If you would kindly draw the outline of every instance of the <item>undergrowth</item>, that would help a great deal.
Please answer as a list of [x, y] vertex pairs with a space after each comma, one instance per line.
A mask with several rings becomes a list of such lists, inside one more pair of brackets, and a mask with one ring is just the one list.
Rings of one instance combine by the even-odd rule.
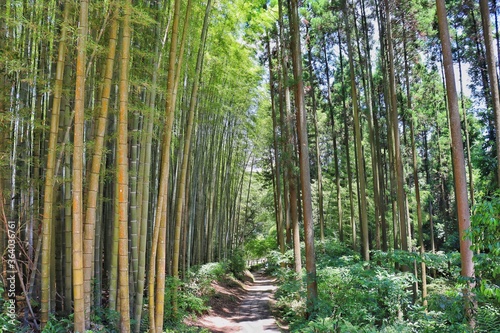
[[[211, 284], [215, 281], [220, 281], [231, 276], [242, 276], [245, 269], [245, 261], [242, 253], [238, 252], [225, 263], [210, 263], [194, 267], [187, 274], [183, 281], [171, 277], [166, 279], [165, 298], [164, 332], [169, 333], [180, 332], [191, 333], [208, 333], [208, 330], [189, 326], [184, 323], [185, 317], [201, 315], [210, 309], [208, 302], [210, 297], [214, 296], [215, 291]], [[91, 321], [91, 328], [88, 332], [110, 333], [119, 332], [119, 313], [106, 308], [94, 309]], [[42, 331], [44, 333], [64, 333], [73, 331], [73, 315], [67, 316], [58, 316], [52, 315]], [[172, 310], [172, 291], [174, 287], [178, 288], [178, 313], [175, 317]], [[148, 332], [148, 311], [145, 307], [139, 331]], [[9, 325], [5, 311], [0, 316], [0, 324]], [[0, 328], [0, 332], [13, 332], [17, 329], [9, 326], [7, 330]], [[132, 326], [135, 321], [131, 320]]]
[[[269, 254], [267, 270], [281, 282], [275, 296], [276, 302], [275, 306], [280, 316], [288, 322], [292, 332], [368, 332], [429, 333], [433, 332], [454, 333], [462, 333], [471, 332], [464, 317], [463, 282], [459, 277], [459, 255], [455, 253], [428, 254], [423, 257], [411, 253], [395, 252], [374, 252], [371, 264], [362, 261], [360, 255], [332, 240], [317, 245], [317, 269], [318, 299], [315, 310], [310, 319], [306, 319], [306, 305], [305, 274], [298, 276], [289, 268], [293, 262], [290, 253], [273, 252]], [[474, 332], [500, 332], [500, 306], [495, 298], [484, 294], [478, 287], [475, 291], [478, 304], [475, 316], [476, 327]], [[426, 310], [421, 304], [421, 292], [418, 292], [419, 302], [413, 303], [412, 286], [416, 278], [412, 273], [396, 271], [395, 266], [411, 265], [415, 262], [425, 261], [430, 271], [435, 272], [436, 278], [428, 277], [428, 305]]]

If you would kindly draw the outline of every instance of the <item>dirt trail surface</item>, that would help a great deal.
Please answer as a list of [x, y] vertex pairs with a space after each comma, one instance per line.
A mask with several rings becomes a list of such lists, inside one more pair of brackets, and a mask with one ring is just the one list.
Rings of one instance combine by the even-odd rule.
[[233, 333], [237, 332], [246, 333], [257, 333], [261, 332], [276, 333], [284, 332], [277, 326], [275, 319], [272, 317], [269, 304], [276, 287], [273, 280], [259, 272], [255, 272], [254, 275], [255, 280], [244, 285], [244, 291], [236, 294], [232, 293], [231, 297], [236, 297], [239, 301], [227, 301], [227, 307], [219, 306], [208, 314], [198, 319], [194, 325], [200, 327], [206, 328], [215, 333]]

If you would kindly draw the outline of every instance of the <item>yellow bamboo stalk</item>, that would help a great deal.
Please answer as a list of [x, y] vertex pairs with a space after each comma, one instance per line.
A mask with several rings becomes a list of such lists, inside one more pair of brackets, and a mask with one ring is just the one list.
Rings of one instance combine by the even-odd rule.
[[73, 219], [72, 223], [73, 241], [73, 282], [74, 304], [74, 331], [81, 333], [85, 331], [85, 316], [83, 278], [83, 239], [82, 235], [83, 231], [83, 178], [84, 130], [85, 80], [86, 45], [88, 30], [88, 0], [81, 0], [80, 5], [80, 19], [77, 49], [76, 79], [75, 98], [74, 139], [73, 170]]
[[131, 0], [127, 0], [124, 5], [121, 57], [121, 64], [119, 88], [119, 100], [117, 158], [118, 209], [119, 233], [118, 263], [119, 273], [119, 290], [120, 312], [121, 319], [120, 324], [120, 331], [124, 333], [130, 332], [130, 315], [129, 292], [128, 231], [128, 127], [128, 97], [129, 75], [130, 50], [131, 36], [130, 18], [131, 12]]
[[42, 277], [41, 288], [42, 293], [41, 298], [41, 323], [42, 329], [48, 321], [50, 309], [50, 279], [50, 270], [53, 265], [51, 249], [53, 217], [54, 189], [55, 163], [56, 163], [59, 117], [61, 104], [66, 50], [66, 39], [68, 30], [69, 4], [65, 4], [61, 34], [61, 38], [59, 42], [58, 55], [54, 88], [54, 95], [52, 108], [46, 173], [44, 199], [44, 205], [42, 227], [42, 254], [41, 277]]

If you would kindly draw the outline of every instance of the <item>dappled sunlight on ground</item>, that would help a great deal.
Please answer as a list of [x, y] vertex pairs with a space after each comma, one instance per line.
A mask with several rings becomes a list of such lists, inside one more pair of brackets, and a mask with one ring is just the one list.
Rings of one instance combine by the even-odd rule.
[[216, 290], [216, 298], [220, 301], [214, 304], [210, 313], [197, 319], [193, 324], [195, 326], [206, 328], [215, 333], [230, 333], [234, 332], [255, 333], [261, 332], [278, 333], [284, 330], [280, 330], [271, 314], [270, 307], [270, 300], [276, 288], [274, 280], [265, 276], [260, 272], [254, 273], [255, 281], [247, 283], [238, 287], [234, 286], [213, 286]]

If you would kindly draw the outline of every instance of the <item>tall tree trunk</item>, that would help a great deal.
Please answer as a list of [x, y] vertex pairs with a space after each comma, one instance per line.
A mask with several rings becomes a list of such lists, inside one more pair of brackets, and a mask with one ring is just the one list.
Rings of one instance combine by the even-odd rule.
[[[390, 111], [393, 137], [396, 180], [397, 200], [399, 219], [399, 225], [401, 236], [401, 249], [408, 252], [408, 234], [406, 218], [405, 202], [404, 179], [402, 159], [401, 154], [399, 128], [399, 124], [397, 106], [397, 96], [394, 63], [394, 54], [392, 36], [391, 18], [389, 10], [389, 0], [384, 0], [387, 30], [387, 39], [389, 74], [390, 101], [391, 113]], [[407, 267], [403, 266], [403, 270], [407, 269]]]
[[283, 14], [283, 0], [278, 0], [279, 20], [279, 32], [280, 42], [279, 46], [280, 52], [280, 61], [282, 72], [278, 83], [280, 86], [279, 91], [281, 92], [280, 103], [280, 112], [284, 113], [283, 119], [281, 119], [285, 139], [284, 142], [284, 152], [287, 157], [286, 166], [286, 175], [288, 186], [289, 194], [291, 229], [291, 237], [293, 246], [294, 260], [294, 269], [298, 276], [301, 274], [302, 268], [299, 225], [298, 202], [299, 198], [297, 186], [297, 178], [293, 168], [296, 160], [294, 153], [294, 138], [293, 116], [291, 110], [288, 68], [288, 61], [286, 44]]
[[275, 74], [273, 66], [273, 62], [270, 45], [269, 35], [267, 35], [267, 48], [269, 67], [269, 73], [270, 77], [269, 82], [270, 86], [271, 106], [271, 113], [273, 128], [273, 143], [274, 155], [273, 153], [275, 167], [273, 172], [274, 188], [276, 224], [278, 245], [282, 254], [285, 252], [284, 232], [283, 225], [282, 189], [281, 182], [281, 162], [279, 157], [278, 132], [278, 124], [277, 119], [275, 98], [274, 79]]
[[[366, 117], [368, 120], [368, 124], [370, 147], [371, 163], [373, 183], [375, 221], [375, 231], [376, 247], [379, 251], [381, 247], [380, 236], [382, 215], [385, 213], [383, 209], [385, 207], [381, 203], [380, 195], [379, 168], [377, 140], [375, 138], [374, 111], [375, 107], [373, 87], [373, 79], [371, 61], [371, 50], [368, 33], [368, 26], [366, 21], [365, 6], [365, 2], [361, 1], [362, 16], [361, 18], [362, 34], [364, 45], [364, 50], [365, 56], [363, 57], [358, 36], [357, 41], [359, 58], [363, 60], [362, 63], [365, 65], [361, 67], [363, 87], [367, 108], [366, 113]], [[358, 33], [357, 24], [354, 24], [355, 30], [357, 37]], [[364, 68], [368, 68], [365, 72]]]
[[304, 90], [302, 76], [302, 60], [300, 42], [299, 20], [298, 13], [298, 0], [291, 0], [289, 10], [291, 38], [291, 50], [293, 67], [295, 95], [295, 106], [297, 110], [297, 133], [299, 140], [299, 157], [300, 177], [302, 193], [303, 214], [305, 234], [306, 268], [307, 276], [307, 311], [309, 316], [312, 315], [317, 299], [316, 263], [315, 258], [314, 235], [314, 229], [312, 211], [312, 202], [310, 181], [309, 158], [308, 142], [306, 118], [304, 98]]
[[[423, 230], [422, 211], [420, 195], [420, 189], [418, 173], [417, 154], [415, 144], [414, 121], [412, 118], [410, 125], [411, 135], [412, 156], [413, 160], [413, 175], [415, 186], [415, 192], [417, 207], [418, 235], [419, 233], [419, 251], [422, 258], [425, 253], [425, 249], [423, 239]], [[427, 307], [427, 281], [426, 264], [422, 259], [421, 266], [422, 295], [422, 303], [425, 308]]]
[[470, 226], [470, 219], [469, 206], [467, 196], [467, 187], [465, 171], [464, 156], [458, 102], [453, 65], [450, 39], [445, 4], [445, 0], [436, 0], [439, 31], [443, 56], [443, 60], [446, 82], [446, 87], [450, 121], [452, 146], [453, 169], [457, 210], [461, 260], [461, 275], [468, 280], [467, 285], [464, 291], [465, 307], [466, 316], [472, 329], [474, 329], [475, 323], [473, 314], [475, 306], [471, 290], [474, 286], [474, 271], [473, 254], [471, 248], [471, 240], [465, 237], [465, 232]]
[[[72, 208], [71, 204], [72, 200], [71, 185], [72, 185], [71, 174], [71, 162], [72, 158], [70, 153], [66, 153], [64, 157], [65, 161], [64, 162], [63, 174], [64, 182], [64, 199], [65, 223], [64, 227], [65, 235], [64, 241], [65, 251], [64, 258], [65, 256], [65, 295], [64, 310], [66, 313], [70, 313], [72, 309]], [[69, 135], [69, 128], [71, 128], [72, 122], [72, 113], [70, 110], [70, 102], [68, 97], [66, 95], [65, 102], [65, 126], [68, 130], [67, 134]], [[65, 77], [64, 82], [67, 82], [71, 80], [68, 65], [65, 71]]]
[[146, 260], [146, 256], [148, 236], [148, 228], [150, 225], [149, 213], [150, 203], [150, 194], [155, 192], [150, 190], [151, 169], [152, 159], [152, 144], [154, 125], [154, 112], [156, 103], [157, 87], [157, 75], [163, 53], [163, 48], [166, 42], [171, 16], [169, 16], [169, 20], [166, 25], [165, 32], [163, 39], [157, 43], [155, 51], [156, 57], [152, 79], [152, 90], [150, 94], [149, 107], [149, 111], [146, 117], [144, 128], [146, 128], [146, 134], [144, 137], [144, 141], [141, 145], [141, 158], [142, 176], [139, 185], [142, 189], [140, 224], [139, 257], [137, 288], [136, 289], [137, 294], [135, 298], [135, 318], [134, 332], [139, 333], [140, 329], [143, 309], [143, 303], [145, 284]]
[[343, 8], [347, 39], [348, 53], [350, 71], [351, 89], [351, 95], [353, 111], [353, 123], [355, 131], [356, 154], [358, 163], [357, 171], [359, 187], [360, 215], [362, 235], [362, 254], [365, 261], [370, 261], [369, 248], [368, 221], [367, 212], [366, 191], [364, 157], [363, 156], [363, 148], [361, 138], [361, 121], [359, 117], [358, 103], [357, 90], [355, 78], [354, 63], [354, 54], [352, 47], [348, 19], [348, 12], [347, 3], [345, 0]]
[[488, 4], [488, 0], [479, 0], [482, 22], [486, 53], [486, 58], [489, 80], [489, 85], [492, 101], [493, 112], [495, 121], [494, 121], [496, 133], [496, 146], [497, 168], [497, 187], [500, 188], [500, 114], [500, 101], [498, 81], [496, 67], [496, 59], [493, 42], [490, 19], [490, 13]]
[[[414, 123], [415, 123], [414, 112], [411, 99], [410, 86], [409, 69], [406, 39], [406, 34], [404, 34], [404, 54], [405, 74], [407, 105], [411, 117], [410, 122], [410, 136], [412, 153], [413, 171], [413, 177], [415, 189], [415, 198], [417, 206], [417, 217], [419, 241], [419, 249], [420, 255], [422, 258], [425, 252], [423, 238], [423, 231], [422, 212], [420, 194], [420, 189], [418, 173], [417, 154], [415, 142]], [[421, 264], [422, 297], [422, 303], [425, 308], [427, 307], [427, 283], [426, 264], [422, 259]], [[418, 281], [415, 281], [414, 298], [416, 301], [417, 293]], [[417, 277], [417, 272], [414, 273]]]
[[119, 270], [119, 288], [120, 314], [121, 318], [120, 323], [120, 332], [130, 332], [129, 276], [128, 217], [129, 186], [128, 163], [128, 105], [129, 71], [131, 35], [130, 19], [132, 8], [131, 0], [127, 0], [124, 5], [123, 25], [121, 51], [121, 62], [119, 86], [119, 104], [117, 140], [117, 160], [118, 210], [119, 232], [119, 248], [118, 252], [119, 260], [118, 264]]
[[[209, 17], [211, 6], [211, 0], [208, 0], [206, 7], [204, 20], [196, 64], [195, 75], [191, 92], [191, 98], [189, 104], [189, 109], [187, 117], [187, 123], [184, 135], [184, 144], [182, 158], [181, 172], [177, 194], [174, 241], [173, 262], [173, 277], [178, 280], [179, 274], [180, 239], [182, 222], [182, 214], [186, 188], [186, 181], [188, 169], [192, 131], [195, 114], [195, 110], [197, 106], [198, 90], [201, 78], [203, 60], [204, 56], [205, 46], [208, 31]], [[174, 286], [172, 297], [172, 307], [173, 315], [176, 316], [178, 311], [177, 296], [177, 286]], [[190, 13], [189, 11], [190, 7], [188, 4], [188, 11], [186, 14], [186, 20], [188, 20]]]
[[[176, 81], [179, 75], [176, 77], [176, 63], [182, 59], [182, 54], [177, 52], [180, 9], [180, 0], [175, 0], [170, 48], [169, 55], [169, 62], [167, 82], [166, 109], [166, 120], [162, 145], [161, 162], [161, 169], [158, 194], [155, 225], [152, 243], [152, 251], [150, 259], [149, 283], [149, 318], [150, 330], [157, 333], [163, 332], [164, 302], [165, 276], [165, 264], [166, 217], [165, 211], [166, 211], [168, 188], [168, 179], [170, 172], [170, 150], [176, 98]], [[177, 66], [180, 67], [180, 62]]]
[[[466, 140], [467, 162], [469, 177], [469, 193], [470, 197], [471, 207], [475, 205], [474, 194], [473, 166], [472, 163], [470, 145], [470, 139], [468, 125], [467, 110], [465, 104], [465, 99], [463, 85], [463, 80], [461, 60], [461, 50], [458, 50], [457, 55], [457, 59], [459, 71], [460, 95], [461, 109], [462, 107], [464, 126], [464, 132]], [[456, 36], [456, 44], [459, 41], [458, 36]]]
[[73, 226], [72, 231], [73, 235], [72, 239], [73, 243], [73, 272], [74, 314], [74, 331], [82, 333], [86, 330], [85, 323], [84, 287], [83, 284], [84, 277], [83, 258], [83, 200], [82, 196], [83, 192], [84, 144], [84, 119], [85, 97], [85, 73], [86, 51], [88, 28], [88, 0], [81, 0], [80, 5], [80, 19], [78, 37], [77, 53], [76, 76], [74, 133], [73, 174], [73, 183], [72, 187], [73, 195]]
[[91, 281], [93, 277], [92, 264], [94, 257], [96, 214], [99, 189], [99, 182], [101, 170], [105, 134], [109, 107], [109, 103], [114, 66], [114, 61], [116, 50], [118, 27], [116, 8], [111, 25], [109, 38], [108, 51], [106, 62], [104, 79], [99, 117], [97, 122], [95, 140], [88, 183], [86, 201], [86, 211], [84, 229], [84, 242], [83, 246], [84, 266], [84, 285], [85, 299], [86, 321], [86, 326], [90, 325], [91, 297]]
[[341, 192], [340, 179], [339, 168], [339, 164], [337, 144], [337, 134], [335, 126], [335, 119], [333, 106], [331, 98], [330, 76], [330, 72], [328, 62], [328, 58], [326, 48], [326, 35], [323, 42], [323, 52], [325, 67], [325, 73], [327, 89], [327, 99], [329, 110], [330, 123], [332, 130], [333, 153], [335, 173], [336, 192], [338, 220], [338, 227], [339, 239], [342, 244], [344, 242], [343, 219], [342, 201]]
[[[349, 199], [350, 213], [351, 239], [352, 250], [357, 251], [357, 240], [355, 220], [354, 205], [352, 185], [352, 181], [351, 160], [350, 155], [348, 123], [347, 102], [346, 103], [347, 98], [345, 89], [344, 70], [343, 54], [340, 49], [339, 55], [341, 76], [341, 89], [343, 109], [344, 129], [344, 144], [346, 151], [346, 164], [348, 179]], [[339, 28], [338, 40], [339, 48], [341, 45], [341, 41], [340, 30]]]
[[309, 62], [308, 70], [309, 74], [310, 90], [312, 105], [312, 110], [314, 130], [316, 154], [317, 171], [318, 193], [318, 209], [319, 213], [320, 235], [320, 239], [323, 243], [324, 239], [324, 230], [325, 226], [324, 217], [323, 191], [322, 186], [322, 179], [321, 156], [319, 140], [320, 135], [318, 129], [317, 110], [314, 79], [313, 75], [312, 54], [310, 42], [309, 28], [310, 27], [306, 26], [308, 62]]
[[57, 152], [56, 149], [58, 138], [59, 123], [61, 104], [65, 62], [66, 52], [66, 41], [68, 30], [69, 4], [65, 2], [64, 9], [64, 16], [62, 24], [61, 35], [59, 43], [55, 82], [54, 87], [54, 95], [52, 107], [47, 162], [46, 167], [43, 216], [42, 227], [42, 261], [41, 268], [42, 282], [41, 287], [42, 291], [41, 298], [41, 308], [40, 312], [41, 320], [42, 329], [48, 321], [50, 309], [50, 288], [51, 284], [50, 277], [50, 269], [55, 263], [53, 260], [54, 255], [51, 249], [54, 213], [53, 211], [54, 205], [55, 165]]

